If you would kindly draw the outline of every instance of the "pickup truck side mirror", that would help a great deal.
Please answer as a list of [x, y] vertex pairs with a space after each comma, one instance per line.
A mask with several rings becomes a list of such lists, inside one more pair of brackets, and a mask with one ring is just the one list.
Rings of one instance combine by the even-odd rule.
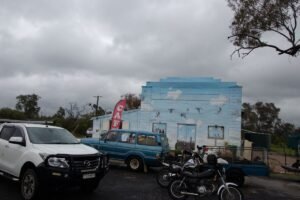
[[18, 144], [22, 146], [26, 146], [25, 142], [22, 137], [12, 137], [9, 139], [9, 143], [16, 144]]

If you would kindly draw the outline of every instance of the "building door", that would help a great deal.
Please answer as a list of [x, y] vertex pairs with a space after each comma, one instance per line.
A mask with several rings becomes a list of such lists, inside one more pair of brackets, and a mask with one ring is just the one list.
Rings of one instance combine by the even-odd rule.
[[192, 124], [178, 124], [177, 133], [178, 131], [177, 137], [177, 141], [176, 146], [175, 146], [177, 150], [193, 150], [195, 149], [196, 133], [196, 125]]

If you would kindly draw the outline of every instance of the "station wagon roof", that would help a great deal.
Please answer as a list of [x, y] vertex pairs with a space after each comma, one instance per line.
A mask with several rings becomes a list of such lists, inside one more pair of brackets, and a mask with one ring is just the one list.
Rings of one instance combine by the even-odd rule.
[[122, 132], [130, 132], [140, 134], [144, 134], [155, 135], [159, 135], [159, 133], [147, 131], [136, 130], [122, 129], [112, 129], [109, 131]]

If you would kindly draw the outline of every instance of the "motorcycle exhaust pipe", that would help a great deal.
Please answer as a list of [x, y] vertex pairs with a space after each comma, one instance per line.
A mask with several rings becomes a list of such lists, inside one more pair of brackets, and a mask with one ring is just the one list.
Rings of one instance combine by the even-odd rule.
[[185, 192], [181, 192], [181, 194], [185, 195], [198, 196], [200, 194], [195, 193]]

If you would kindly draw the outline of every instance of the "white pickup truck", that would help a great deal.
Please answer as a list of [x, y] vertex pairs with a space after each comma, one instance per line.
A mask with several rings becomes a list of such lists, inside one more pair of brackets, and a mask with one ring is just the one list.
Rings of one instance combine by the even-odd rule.
[[62, 128], [53, 126], [21, 123], [5, 123], [0, 125], [0, 175], [15, 181], [20, 181], [21, 191], [21, 195], [23, 199], [28, 200], [37, 199], [45, 187], [62, 185], [60, 186], [79, 185], [85, 191], [90, 192], [97, 188], [98, 184], [101, 179], [108, 171], [108, 160], [107, 156], [90, 147], [79, 143], [77, 139], [69, 132]]

